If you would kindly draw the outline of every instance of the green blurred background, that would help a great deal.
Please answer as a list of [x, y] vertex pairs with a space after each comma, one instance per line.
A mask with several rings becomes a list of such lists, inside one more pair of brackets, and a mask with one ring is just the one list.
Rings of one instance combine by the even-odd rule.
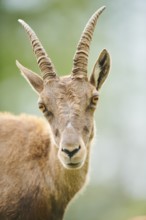
[[32, 90], [21, 76], [15, 64], [16, 58], [27, 67], [39, 73], [39, 70], [28, 39], [23, 29], [17, 21], [20, 18], [28, 22], [38, 35], [60, 74], [64, 74], [69, 73], [72, 67], [72, 58], [81, 33], [87, 21], [94, 11], [104, 4], [107, 8], [100, 18], [96, 27], [92, 43], [89, 62], [89, 74], [100, 52], [103, 48], [107, 48], [111, 55], [112, 59], [112, 63], [111, 74], [102, 89], [100, 101], [96, 114], [97, 133], [92, 150], [91, 161], [91, 167], [89, 177], [90, 181], [86, 189], [76, 199], [70, 206], [65, 216], [65, 220], [76, 220], [80, 219], [89, 220], [125, 220], [132, 216], [146, 214], [146, 84], [146, 66], [145, 62], [146, 54], [146, 0], [141, 0], [54, 0], [0, 0], [0, 111], [9, 111], [15, 114], [19, 114], [23, 112], [31, 114], [40, 115], [37, 106], [37, 96]]

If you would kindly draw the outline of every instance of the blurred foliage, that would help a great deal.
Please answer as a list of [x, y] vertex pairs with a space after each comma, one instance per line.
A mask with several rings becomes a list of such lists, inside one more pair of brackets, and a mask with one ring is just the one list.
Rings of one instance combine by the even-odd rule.
[[144, 200], [136, 200], [132, 199], [125, 194], [120, 188], [110, 188], [103, 186], [94, 186], [92, 185], [87, 187], [85, 193], [80, 193], [80, 199], [78, 194], [79, 202], [75, 199], [71, 205], [71, 206], [66, 215], [66, 216], [65, 220], [84, 219], [99, 220], [97, 219], [104, 220], [108, 219], [111, 220], [127, 220], [133, 216], [138, 216], [139, 214], [144, 215], [146, 215], [146, 201]]
[[98, 123], [98, 141], [94, 145], [92, 154], [91, 173], [90, 171], [91, 180], [88, 186], [70, 206], [65, 218], [67, 220], [83, 219], [92, 220], [125, 220], [132, 216], [146, 214], [146, 162], [145, 158], [146, 152], [146, 143], [145, 139], [146, 123], [145, 111], [146, 111], [145, 97], [146, 91], [145, 83], [146, 79], [145, 68], [146, 46], [145, 48], [146, 31], [144, 22], [146, 18], [146, 4], [145, 0], [131, 0], [127, 1], [115, 0], [107, 1], [97, 0], [61, 0], [1, 0], [0, 5], [0, 111], [8, 111], [18, 114], [22, 112], [39, 115], [37, 108], [37, 97], [25, 81], [21, 76], [15, 64], [16, 58], [26, 66], [39, 74], [39, 70], [29, 42], [23, 29], [17, 21], [20, 18], [25, 20], [34, 29], [55, 65], [60, 75], [69, 73], [72, 67], [72, 58], [81, 33], [89, 17], [96, 9], [105, 4], [108, 8], [101, 17], [96, 28], [91, 48], [89, 64], [89, 73], [101, 49], [105, 47], [109, 50], [112, 57], [112, 65], [111, 74], [102, 92], [102, 98], [96, 114], [96, 120]]

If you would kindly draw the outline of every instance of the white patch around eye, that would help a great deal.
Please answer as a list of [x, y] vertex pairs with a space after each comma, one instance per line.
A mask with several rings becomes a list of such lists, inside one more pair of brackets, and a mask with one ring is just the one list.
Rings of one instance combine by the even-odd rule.
[[94, 78], [96, 83], [99, 77], [99, 75], [101, 71], [101, 69], [98, 63], [97, 63], [94, 70]]

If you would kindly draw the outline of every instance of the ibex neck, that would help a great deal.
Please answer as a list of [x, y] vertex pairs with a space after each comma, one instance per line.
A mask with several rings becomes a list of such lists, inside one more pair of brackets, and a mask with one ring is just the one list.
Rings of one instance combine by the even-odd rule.
[[[89, 160], [89, 155], [86, 159], [85, 163], [82, 168], [73, 170], [70, 170], [63, 167], [60, 161], [56, 158], [57, 159], [52, 158], [50, 166], [51, 176], [52, 174], [53, 180], [54, 189], [52, 192], [53, 200], [53, 204], [54, 208], [57, 207], [60, 211], [60, 212], [64, 213], [66, 208], [68, 204], [77, 193], [78, 192], [80, 191], [86, 182], [87, 177]], [[52, 184], [51, 187], [52, 189]]]

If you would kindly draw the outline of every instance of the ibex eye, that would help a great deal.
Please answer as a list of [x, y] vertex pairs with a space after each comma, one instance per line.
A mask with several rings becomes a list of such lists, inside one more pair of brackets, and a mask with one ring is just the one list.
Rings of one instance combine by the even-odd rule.
[[40, 103], [39, 104], [39, 109], [44, 113], [46, 110], [46, 108], [44, 104]]
[[89, 109], [95, 110], [96, 106], [97, 103], [99, 98], [99, 94], [97, 93], [93, 94], [93, 95], [90, 100], [90, 104], [89, 107], [88, 105]]
[[99, 94], [98, 96], [97, 94], [93, 96], [92, 99], [92, 104], [96, 104], [99, 98]]

